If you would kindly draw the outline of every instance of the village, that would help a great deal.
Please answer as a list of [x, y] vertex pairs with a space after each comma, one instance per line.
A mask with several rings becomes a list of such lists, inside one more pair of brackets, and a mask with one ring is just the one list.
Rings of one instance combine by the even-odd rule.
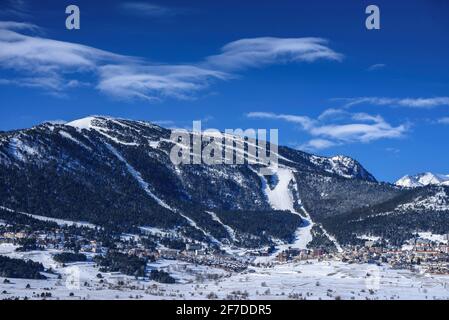
[[50, 230], [40, 230], [26, 229], [13, 231], [6, 225], [0, 225], [0, 244], [10, 244], [18, 246], [16, 251], [31, 251], [58, 250], [62, 252], [75, 252], [90, 257], [103, 256], [110, 252], [117, 252], [130, 257], [136, 257], [151, 262], [161, 260], [177, 260], [205, 266], [219, 268], [231, 272], [240, 272], [246, 269], [248, 265], [248, 259], [227, 254], [217, 248], [209, 247], [204, 244], [184, 239], [172, 234], [155, 234], [146, 232], [140, 235], [130, 235], [124, 234], [117, 236], [105, 235], [100, 229], [80, 228], [60, 226]]
[[[274, 248], [251, 250], [242, 250], [237, 254], [231, 254], [219, 248], [179, 237], [177, 234], [151, 231], [146, 230], [139, 235], [125, 235], [115, 236], [107, 235], [100, 229], [94, 229], [85, 227], [59, 226], [44, 230], [25, 228], [22, 231], [2, 223], [0, 227], [0, 244], [12, 244], [17, 245], [17, 251], [49, 250], [58, 250], [62, 252], [75, 252], [90, 257], [103, 256], [112, 251], [131, 257], [135, 257], [151, 262], [162, 260], [175, 260], [193, 264], [223, 269], [224, 271], [239, 273], [244, 271], [250, 266], [266, 266], [304, 261], [339, 261], [350, 264], [363, 264], [388, 265], [395, 269], [405, 269], [413, 271], [420, 271], [431, 274], [449, 275], [449, 247], [448, 242], [449, 234], [436, 241], [417, 236], [400, 247], [388, 245], [384, 242], [375, 239], [365, 241], [363, 245], [344, 246], [341, 252], [329, 251], [324, 248], [298, 249], [291, 248], [277, 253]], [[259, 262], [261, 257], [265, 258], [265, 262]]]
[[414, 271], [422, 270], [423, 272], [431, 274], [449, 275], [449, 235], [445, 235], [442, 241], [433, 241], [426, 238], [416, 237], [400, 247], [388, 245], [380, 241], [370, 240], [365, 241], [364, 245], [345, 246], [343, 252], [327, 252], [322, 249], [303, 250], [293, 249], [289, 249], [279, 253], [276, 257], [276, 260], [281, 263], [309, 260], [321, 260], [319, 261], [334, 260], [341, 261], [350, 264], [375, 264], [377, 265], [386, 264], [395, 269], [406, 269]]

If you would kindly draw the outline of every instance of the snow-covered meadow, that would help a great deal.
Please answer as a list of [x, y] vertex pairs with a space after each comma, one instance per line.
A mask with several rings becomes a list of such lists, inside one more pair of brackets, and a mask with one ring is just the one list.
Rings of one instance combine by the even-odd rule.
[[449, 299], [449, 276], [436, 276], [404, 270], [394, 270], [388, 267], [363, 264], [350, 264], [334, 261], [315, 261], [281, 264], [275, 264], [270, 267], [251, 267], [243, 273], [231, 273], [219, 269], [196, 265], [184, 262], [163, 260], [148, 265], [149, 270], [154, 268], [167, 271], [177, 280], [176, 284], [162, 284], [152, 281], [135, 279], [131, 277], [113, 273], [102, 273], [102, 278], [98, 278], [99, 271], [93, 262], [75, 263], [64, 266], [54, 261], [52, 257], [58, 251], [15, 252], [15, 245], [0, 245], [0, 254], [15, 258], [31, 259], [44, 264], [45, 268], [51, 268], [61, 275], [60, 279], [52, 274], [47, 280], [8, 279], [11, 283], [4, 283], [5, 278], [0, 278], [0, 299], [24, 298], [33, 299], [42, 299], [41, 293], [52, 293], [47, 299], [145, 299], [149, 300], [162, 299], [193, 299], [200, 300], [212, 298], [225, 299], [335, 299], [349, 300], [354, 299]]

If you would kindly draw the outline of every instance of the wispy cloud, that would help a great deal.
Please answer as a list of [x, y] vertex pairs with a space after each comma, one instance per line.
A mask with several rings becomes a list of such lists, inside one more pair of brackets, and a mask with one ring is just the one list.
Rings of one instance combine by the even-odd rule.
[[82, 69], [94, 69], [98, 63], [104, 63], [109, 61], [120, 62], [132, 61], [132, 58], [119, 55], [80, 44], [53, 40], [32, 35], [28, 35], [16, 32], [15, 29], [26, 29], [30, 31], [38, 30], [38, 27], [30, 24], [19, 24], [10, 22], [0, 23], [0, 57], [1, 65], [9, 68], [26, 70], [31, 72], [70, 71]]
[[169, 97], [180, 99], [191, 99], [197, 92], [206, 88], [215, 80], [228, 80], [233, 78], [235, 71], [251, 67], [257, 67], [277, 63], [307, 61], [311, 62], [320, 59], [338, 60], [341, 56], [325, 46], [323, 39], [309, 38], [288, 39], [270, 38], [256, 38], [254, 39], [244, 39], [233, 42], [225, 46], [222, 54], [208, 57], [202, 62], [186, 65], [109, 65], [100, 68], [100, 81], [98, 88], [102, 91], [119, 98], [139, 98], [151, 101], [157, 101]]
[[394, 106], [416, 108], [432, 108], [442, 106], [449, 106], [449, 97], [442, 97], [420, 98], [397, 98], [375, 97], [356, 97], [354, 98], [339, 98], [333, 100], [338, 100], [345, 101], [345, 107], [353, 107], [351, 106], [366, 104], [366, 105], [389, 106]]
[[88, 85], [77, 80], [71, 80], [67, 81], [63, 80], [57, 76], [55, 77], [25, 77], [18, 79], [0, 79], [0, 84], [5, 85], [15, 85], [21, 87], [36, 88], [48, 90], [55, 93], [59, 92], [65, 89], [80, 87]]
[[11, 17], [25, 18], [29, 17], [30, 11], [29, 5], [27, 1], [23, 0], [4, 0], [2, 4], [0, 4], [0, 16]]
[[181, 11], [178, 9], [176, 9], [165, 7], [158, 5], [145, 2], [125, 2], [120, 5], [120, 8], [129, 13], [136, 15], [152, 17], [171, 16], [178, 14]]
[[7, 84], [44, 89], [56, 95], [62, 95], [65, 90], [86, 84], [86, 78], [94, 80], [87, 82], [103, 93], [115, 98], [126, 99], [142, 99], [148, 101], [159, 101], [167, 98], [184, 99], [194, 98], [198, 92], [207, 88], [216, 80], [229, 80], [236, 77], [235, 72], [246, 68], [263, 66], [269, 64], [302, 61], [312, 62], [318, 59], [338, 60], [342, 57], [327, 47], [324, 39], [310, 38], [284, 39], [274, 38], [265, 38], [245, 39], [233, 42], [225, 46], [219, 55], [208, 57], [196, 63], [177, 65], [150, 63], [146, 59], [121, 55], [80, 44], [54, 40], [39, 36], [40, 28], [33, 24], [4, 21], [0, 23], [0, 68], [12, 71], [15, 75], [0, 81], [3, 85]]
[[342, 144], [355, 143], [359, 142], [366, 143], [380, 139], [395, 138], [403, 137], [410, 125], [406, 124], [402, 124], [396, 127], [387, 122], [384, 118], [379, 115], [372, 115], [365, 113], [350, 113], [346, 111], [342, 111], [339, 113], [341, 117], [331, 119], [325, 115], [336, 110], [332, 109], [326, 111], [316, 119], [305, 116], [278, 114], [262, 112], [251, 112], [246, 115], [250, 118], [257, 118], [281, 120], [299, 125], [300, 128], [314, 138], [301, 146], [302, 148], [313, 149], [323, 149]]
[[91, 47], [73, 43], [58, 41], [40, 37], [37, 34], [41, 29], [33, 24], [12, 22], [0, 22], [0, 67], [14, 71], [18, 75], [14, 78], [3, 79], [1, 84], [14, 84], [26, 87], [42, 88], [49, 91], [58, 92], [77, 86], [82, 83], [76, 76], [89, 72], [95, 72], [98, 65], [111, 62], [120, 63], [136, 61], [134, 58], [118, 55]]
[[[379, 116], [368, 123], [355, 123], [332, 125], [323, 125], [312, 129], [310, 133], [315, 136], [322, 136], [346, 142], [369, 142], [380, 139], [387, 138], [397, 138], [402, 136], [407, 129], [407, 125], [401, 125], [397, 127], [392, 126]], [[351, 120], [358, 120], [354, 118]]]
[[439, 119], [436, 121], [440, 124], [445, 124], [449, 125], [449, 117], [444, 117]]
[[370, 71], [376, 71], [382, 69], [386, 67], [386, 64], [378, 63], [380, 64], [374, 64], [368, 67], [367, 70]]
[[391, 147], [387, 147], [389, 148], [384, 149], [388, 152], [396, 155], [400, 153], [401, 151], [400, 149]]
[[314, 151], [326, 149], [336, 146], [341, 144], [341, 143], [324, 139], [311, 139], [309, 141], [298, 146], [298, 149], [306, 151]]
[[31, 31], [36, 33], [40, 31], [41, 29], [37, 26], [33, 24], [29, 23], [22, 22], [8, 21], [0, 21], [0, 31], [1, 29], [10, 30], [26, 30]]
[[239, 70], [254, 67], [259, 67], [272, 64], [299, 62], [313, 62], [317, 60], [331, 60], [338, 61], [342, 60], [343, 56], [329, 48], [327, 40], [320, 38], [286, 38], [260, 37], [261, 38], [243, 39], [232, 42], [223, 47], [221, 54], [211, 56], [206, 59], [206, 64], [214, 67], [218, 67], [227, 70]]
[[402, 106], [418, 108], [431, 108], [441, 106], [449, 106], [449, 97], [436, 97], [434, 98], [417, 98], [413, 99], [413, 98], [401, 99], [396, 103], [401, 106]]
[[311, 129], [314, 125], [316, 121], [306, 116], [302, 116], [283, 114], [278, 114], [266, 112], [251, 112], [247, 114], [248, 119], [249, 118], [269, 119], [282, 120], [292, 123], [299, 124], [303, 129], [307, 130]]
[[[36, 36], [35, 32], [40, 30], [37, 26], [31, 24], [11, 22], [0, 22], [0, 67], [12, 70], [18, 74], [18, 78], [2, 79], [0, 84], [10, 84], [25, 87], [40, 88], [59, 95], [66, 89], [84, 84], [79, 78], [83, 76], [91, 76], [98, 77], [99, 81], [95, 86], [102, 92], [115, 97], [126, 99], [139, 98], [147, 100], [156, 100], [168, 97], [185, 98], [206, 87], [211, 78], [225, 79], [225, 74], [221, 72], [188, 65], [149, 65], [143, 59], [120, 55], [79, 44], [52, 40]], [[31, 34], [19, 33], [19, 31], [27, 32]]]
[[152, 101], [159, 101], [165, 98], [170, 97], [180, 99], [189, 99], [193, 97], [195, 93], [207, 87], [212, 80], [223, 80], [229, 78], [226, 74], [218, 71], [210, 70], [189, 65], [172, 65], [152, 66], [130, 65], [107, 65], [100, 68], [99, 73], [100, 77], [100, 81], [97, 87], [101, 91], [118, 98], [133, 99], [137, 98]]

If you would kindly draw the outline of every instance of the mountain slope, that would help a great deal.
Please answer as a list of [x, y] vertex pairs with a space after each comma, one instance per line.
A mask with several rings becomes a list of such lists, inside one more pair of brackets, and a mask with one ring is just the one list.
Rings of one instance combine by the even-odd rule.
[[[353, 231], [334, 222], [345, 224], [354, 211], [368, 207], [374, 209], [392, 201], [405, 204], [404, 196], [409, 191], [384, 183], [380, 183], [354, 159], [341, 156], [326, 158], [279, 146], [279, 171], [273, 176], [260, 175], [258, 165], [174, 165], [169, 157], [173, 143], [170, 139], [171, 131], [150, 123], [105, 117], [89, 117], [64, 124], [43, 124], [30, 129], [0, 133], [0, 206], [37, 215], [77, 221], [85, 221], [117, 231], [136, 231], [140, 227], [151, 227], [176, 230], [189, 238], [213, 244], [229, 243], [245, 247], [258, 247], [272, 244], [291, 243], [303, 248], [313, 242], [311, 234], [336, 235], [338, 242], [353, 238], [353, 232], [360, 232], [360, 226], [354, 226]], [[435, 201], [430, 193], [422, 196]], [[335, 240], [326, 242], [338, 245]]]
[[447, 234], [449, 231], [449, 187], [443, 186], [428, 186], [418, 188], [408, 189], [401, 193], [396, 197], [382, 203], [362, 207], [348, 212], [339, 216], [331, 216], [326, 218], [323, 223], [331, 232], [335, 233], [342, 243], [364, 243], [357, 235], [369, 235], [379, 237], [395, 245], [401, 245], [405, 241], [413, 237], [413, 234], [424, 231], [436, 234]]
[[396, 182], [396, 185], [403, 187], [409, 187], [409, 188], [426, 186], [431, 185], [449, 186], [449, 175], [435, 174], [428, 172], [427, 173], [423, 173], [412, 176], [407, 175], [403, 177]]

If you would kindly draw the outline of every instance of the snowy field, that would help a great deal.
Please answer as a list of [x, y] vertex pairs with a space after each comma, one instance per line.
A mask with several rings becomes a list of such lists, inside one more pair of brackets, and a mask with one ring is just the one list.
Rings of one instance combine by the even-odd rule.
[[192, 299], [199, 300], [214, 297], [221, 299], [239, 298], [248, 299], [347, 299], [449, 299], [449, 276], [434, 276], [370, 265], [347, 264], [339, 262], [306, 262], [275, 265], [269, 268], [260, 268], [252, 267], [243, 273], [229, 273], [220, 269], [198, 266], [184, 262], [163, 260], [149, 265], [149, 269], [154, 268], [167, 271], [177, 280], [176, 284], [170, 285], [136, 279], [118, 274], [102, 273], [103, 279], [96, 278], [99, 272], [92, 262], [78, 263], [63, 266], [53, 261], [52, 256], [56, 251], [17, 253], [13, 245], [0, 245], [0, 254], [11, 257], [29, 259], [43, 263], [46, 268], [51, 268], [61, 275], [60, 279], [53, 275], [47, 280], [8, 279], [11, 283], [4, 283], [4, 278], [0, 278], [0, 299], [16, 298], [42, 299], [41, 293], [52, 293], [47, 299], [152, 299]]

